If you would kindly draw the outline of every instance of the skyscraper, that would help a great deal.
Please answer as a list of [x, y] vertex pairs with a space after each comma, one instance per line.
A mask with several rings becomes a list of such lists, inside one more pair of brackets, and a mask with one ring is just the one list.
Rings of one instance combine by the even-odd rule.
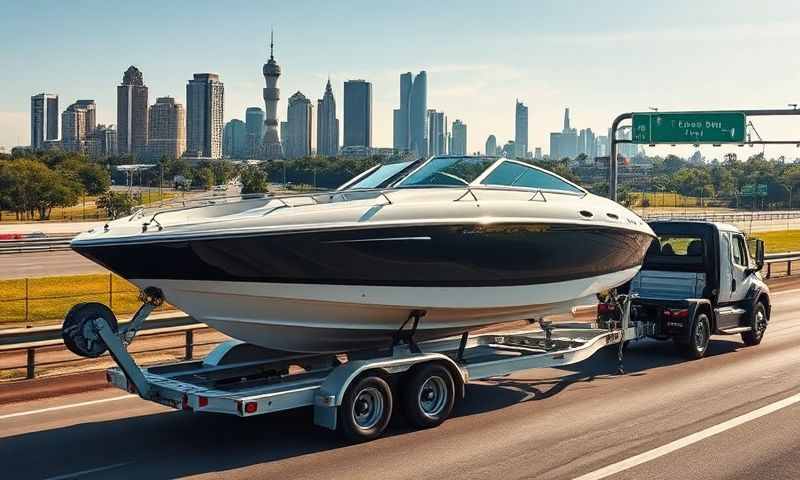
[[258, 158], [265, 129], [265, 118], [264, 111], [259, 107], [248, 107], [246, 110], [245, 119], [247, 134], [247, 156], [252, 159]]
[[429, 142], [428, 151], [430, 155], [442, 155], [447, 154], [447, 119], [444, 113], [432, 109], [428, 111], [428, 121], [429, 129], [428, 136]]
[[209, 73], [196, 73], [186, 86], [187, 110], [187, 150], [191, 155], [212, 158], [221, 158], [222, 154], [224, 87], [217, 74]]
[[497, 148], [496, 137], [490, 134], [486, 141], [485, 146], [485, 155], [489, 156], [493, 156], [497, 155]]
[[526, 158], [528, 155], [528, 107], [518, 100], [516, 101], [515, 116], [515, 156], [518, 158]]
[[61, 118], [62, 132], [62, 146], [66, 151], [81, 152], [85, 151], [85, 144], [87, 139], [86, 120], [86, 116], [87, 110], [76, 102], [68, 107], [62, 114]]
[[349, 80], [344, 83], [344, 133], [343, 146], [361, 146], [370, 148], [372, 145], [372, 84], [364, 80]]
[[31, 97], [31, 147], [34, 149], [43, 149], [45, 141], [58, 139], [58, 120], [59, 116], [58, 109], [58, 96], [53, 94], [43, 93]]
[[87, 144], [87, 150], [90, 156], [94, 158], [104, 158], [117, 155], [117, 133], [113, 126], [101, 125], [96, 126], [93, 132], [89, 137]]
[[121, 85], [117, 86], [117, 128], [118, 152], [122, 155], [142, 155], [146, 149], [148, 137], [148, 88], [144, 85], [142, 72], [134, 66], [130, 66], [124, 74]]
[[233, 119], [225, 124], [223, 135], [223, 156], [227, 158], [242, 159], [246, 158], [248, 153], [247, 144], [247, 130], [245, 122], [238, 119]]
[[265, 119], [264, 123], [265, 127], [261, 149], [261, 158], [266, 159], [273, 159], [282, 158], [283, 154], [281, 143], [278, 133], [277, 104], [280, 97], [277, 82], [281, 74], [281, 70], [274, 58], [274, 45], [272, 33], [270, 39], [270, 57], [267, 63], [263, 64], [262, 71], [265, 81], [265, 87], [263, 90], [263, 97], [265, 104]]
[[408, 72], [400, 75], [400, 104], [399, 108], [394, 110], [393, 123], [393, 146], [396, 150], [405, 151], [409, 150], [410, 146], [410, 102], [412, 86], [412, 74]]
[[414, 77], [409, 100], [409, 149], [416, 154], [417, 157], [428, 157], [427, 147], [428, 145], [427, 135], [428, 131], [426, 123], [427, 121], [427, 75], [425, 71], [421, 71], [418, 75]]
[[78, 100], [74, 103], [86, 110], [85, 119], [85, 126], [86, 134], [89, 135], [95, 130], [96, 126], [96, 105], [95, 100], [89, 99], [82, 100]]
[[312, 108], [310, 100], [298, 91], [289, 98], [287, 116], [287, 137], [284, 139], [285, 145], [284, 155], [289, 159], [309, 156], [311, 152], [311, 134]]
[[452, 143], [450, 151], [450, 154], [455, 155], [465, 155], [467, 152], [467, 126], [462, 121], [457, 119], [452, 123]]
[[569, 158], [574, 159], [578, 153], [578, 138], [577, 131], [570, 127], [569, 108], [565, 108], [564, 117], [563, 132], [554, 132], [550, 134], [550, 160], [560, 160], [564, 158]]
[[158, 160], [164, 157], [175, 159], [181, 157], [186, 150], [186, 115], [183, 105], [176, 103], [173, 97], [161, 97], [149, 108], [148, 119], [148, 157], [152, 160]]
[[330, 79], [328, 79], [323, 97], [317, 101], [317, 155], [322, 156], [333, 156], [337, 155], [339, 148], [339, 125], [336, 116], [336, 105], [331, 86]]

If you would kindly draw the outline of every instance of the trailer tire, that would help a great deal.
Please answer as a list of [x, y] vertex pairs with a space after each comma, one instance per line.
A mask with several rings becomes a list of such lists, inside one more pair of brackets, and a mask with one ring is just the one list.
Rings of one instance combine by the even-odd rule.
[[76, 304], [68, 312], [62, 325], [62, 336], [65, 346], [72, 352], [79, 356], [90, 358], [97, 358], [108, 350], [105, 343], [96, 332], [94, 326], [90, 323], [99, 318], [103, 318], [115, 333], [118, 329], [118, 322], [114, 314], [106, 305], [94, 302]]
[[697, 360], [704, 356], [707, 349], [710, 338], [710, 322], [708, 317], [704, 312], [699, 312], [692, 321], [688, 339], [683, 342], [676, 344], [682, 354], [687, 358], [691, 360]]
[[353, 382], [348, 388], [344, 395], [339, 411], [341, 431], [346, 438], [355, 442], [362, 442], [371, 440], [380, 436], [388, 425], [392, 415], [393, 401], [391, 389], [387, 382], [378, 375], [367, 375]]
[[752, 330], [749, 332], [743, 332], [741, 335], [743, 341], [746, 346], [754, 346], [760, 344], [766, 329], [768, 320], [765, 306], [762, 302], [758, 302], [753, 310], [751, 322], [751, 326]]
[[402, 401], [403, 411], [407, 419], [417, 428], [429, 428], [437, 426], [449, 417], [454, 407], [455, 399], [455, 383], [452, 375], [448, 368], [440, 364], [434, 363], [426, 363], [411, 370], [402, 389]]

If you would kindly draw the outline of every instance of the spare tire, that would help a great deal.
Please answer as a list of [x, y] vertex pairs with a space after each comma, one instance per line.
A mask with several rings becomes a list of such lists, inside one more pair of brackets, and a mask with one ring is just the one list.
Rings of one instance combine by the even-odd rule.
[[98, 357], [107, 351], [107, 346], [100, 336], [94, 323], [96, 319], [100, 318], [104, 319], [114, 332], [118, 332], [118, 322], [113, 312], [103, 304], [95, 302], [79, 303], [72, 307], [66, 316], [62, 326], [62, 336], [65, 346], [72, 352], [79, 356], [90, 358]]

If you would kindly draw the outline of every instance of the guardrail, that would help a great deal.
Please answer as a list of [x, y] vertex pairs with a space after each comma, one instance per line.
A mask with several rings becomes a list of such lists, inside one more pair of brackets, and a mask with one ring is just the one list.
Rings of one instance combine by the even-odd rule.
[[0, 254], [28, 253], [32, 252], [49, 251], [60, 251], [69, 250], [69, 243], [73, 235], [57, 236], [18, 240], [0, 240]]
[[650, 213], [644, 211], [640, 216], [647, 221], [659, 219], [688, 219], [713, 221], [723, 223], [737, 223], [753, 221], [774, 221], [781, 220], [800, 219], [800, 211], [781, 211], [771, 212], [767, 211], [745, 212], [704, 212], [700, 211], [690, 212], [672, 212]]
[[[61, 330], [60, 326], [30, 328], [0, 331], [0, 354], [26, 351], [26, 363], [2, 368], [0, 372], [4, 371], [25, 369], [25, 379], [32, 379], [36, 377], [37, 367], [49, 366], [72, 363], [87, 360], [79, 358], [44, 362], [37, 362], [37, 351], [40, 349], [64, 346], [61, 337]], [[209, 329], [209, 327], [186, 315], [147, 320], [136, 338], [182, 334], [183, 338], [181, 344], [162, 346], [155, 348], [135, 351], [139, 354], [180, 349], [184, 350], [183, 358], [190, 361], [193, 357], [195, 347], [215, 344], [219, 342], [209, 342], [195, 343], [194, 333], [198, 330]], [[793, 275], [792, 263], [800, 260], [800, 252], [786, 252], [788, 253], [771, 254], [765, 255], [766, 278], [772, 278], [775, 271], [774, 265], [785, 263], [786, 267], [783, 277]]]

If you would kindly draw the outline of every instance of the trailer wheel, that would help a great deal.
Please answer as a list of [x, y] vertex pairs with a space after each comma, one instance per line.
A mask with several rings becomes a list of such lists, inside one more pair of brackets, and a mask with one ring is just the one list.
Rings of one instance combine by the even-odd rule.
[[112, 311], [106, 306], [100, 303], [90, 302], [78, 304], [72, 307], [66, 316], [62, 326], [62, 337], [66, 347], [72, 352], [79, 356], [90, 358], [98, 357], [107, 351], [107, 346], [97, 332], [93, 322], [99, 318], [103, 318], [115, 333], [118, 328], [117, 319]]
[[381, 435], [390, 421], [393, 405], [392, 392], [387, 382], [379, 376], [365, 376], [349, 386], [343, 398], [342, 404], [339, 408], [341, 421], [340, 425], [342, 433], [351, 441], [361, 442], [371, 440]]
[[693, 360], [699, 359], [703, 357], [707, 349], [710, 338], [710, 323], [708, 317], [705, 313], [698, 313], [691, 325], [688, 341], [676, 344], [683, 355], [687, 358]]
[[760, 344], [766, 329], [768, 320], [764, 303], [758, 302], [754, 308], [751, 323], [752, 330], [749, 332], [743, 332], [741, 335], [743, 341], [746, 346], [754, 346]]
[[428, 428], [437, 426], [449, 417], [453, 409], [455, 400], [455, 386], [451, 372], [441, 364], [423, 364], [412, 371], [404, 386], [402, 399], [404, 412], [408, 420], [415, 426], [419, 428]]

